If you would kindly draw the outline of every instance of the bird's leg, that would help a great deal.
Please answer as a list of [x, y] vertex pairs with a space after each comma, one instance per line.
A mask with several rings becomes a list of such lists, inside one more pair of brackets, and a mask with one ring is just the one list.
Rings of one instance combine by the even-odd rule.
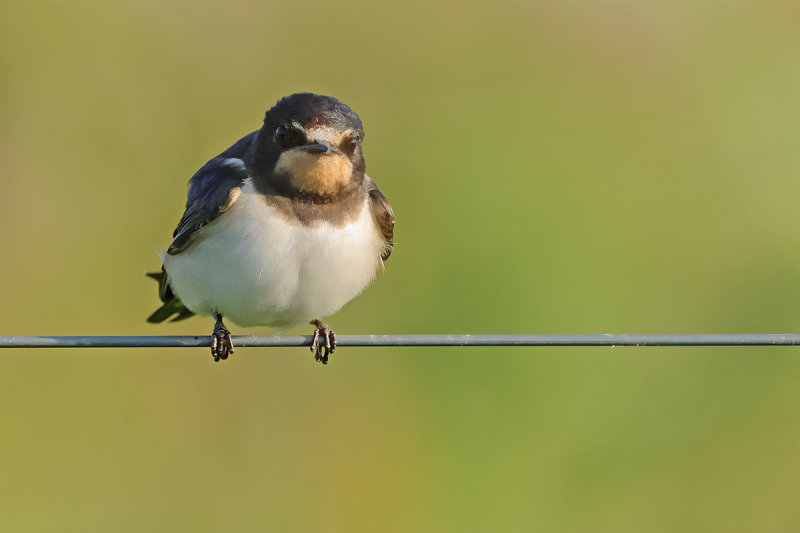
[[324, 323], [318, 319], [314, 319], [309, 323], [316, 326], [313, 336], [313, 341], [311, 347], [311, 351], [315, 353], [315, 360], [324, 364], [327, 364], [329, 356], [334, 352], [336, 345], [336, 340], [335, 333]]
[[235, 352], [232, 342], [230, 331], [227, 328], [222, 321], [222, 315], [216, 312], [215, 316], [216, 320], [211, 339], [211, 352], [215, 362], [221, 359], [227, 359], [228, 355]]

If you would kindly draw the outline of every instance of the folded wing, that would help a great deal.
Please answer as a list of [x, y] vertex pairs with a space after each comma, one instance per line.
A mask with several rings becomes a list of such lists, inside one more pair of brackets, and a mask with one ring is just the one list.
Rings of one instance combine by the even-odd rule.
[[387, 260], [393, 251], [393, 233], [395, 222], [394, 212], [388, 201], [375, 184], [369, 177], [365, 176], [365, 184], [369, 198], [371, 211], [376, 224], [382, 234], [385, 244], [385, 248], [381, 255], [382, 260]]
[[[240, 140], [220, 155], [209, 161], [193, 175], [189, 182], [189, 190], [185, 211], [173, 234], [173, 240], [166, 252], [175, 256], [189, 249], [199, 230], [229, 209], [234, 204], [240, 193], [242, 184], [247, 177], [248, 173], [242, 159], [254, 136], [255, 131]], [[159, 282], [159, 297], [164, 304], [148, 318], [148, 322], [161, 322], [175, 315], [172, 321], [181, 320], [193, 315], [172, 291], [164, 267], [160, 272], [147, 274]]]

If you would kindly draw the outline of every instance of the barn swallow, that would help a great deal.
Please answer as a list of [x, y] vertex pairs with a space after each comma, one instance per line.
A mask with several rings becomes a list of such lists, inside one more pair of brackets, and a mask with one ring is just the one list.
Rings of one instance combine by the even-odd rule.
[[173, 234], [173, 240], [162, 258], [162, 272], [148, 274], [159, 281], [159, 296], [164, 304], [147, 319], [151, 322], [186, 319], [194, 314], [216, 318], [211, 338], [211, 352], [215, 361], [226, 358], [235, 350], [223, 317], [240, 326], [271, 326], [280, 330], [308, 321], [315, 326], [311, 348], [316, 360], [326, 364], [336, 345], [335, 333], [320, 319], [334, 313], [365, 289], [393, 250], [394, 213], [388, 201], [366, 173], [362, 146], [364, 132], [361, 120], [352, 109], [334, 97], [301, 92], [283, 98], [266, 112], [262, 128], [245, 136], [200, 168], [190, 179], [185, 211]]

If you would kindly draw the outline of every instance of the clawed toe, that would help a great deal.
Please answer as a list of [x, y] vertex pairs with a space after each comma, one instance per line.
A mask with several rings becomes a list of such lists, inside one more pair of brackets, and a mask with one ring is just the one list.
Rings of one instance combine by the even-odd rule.
[[[336, 345], [336, 338], [335, 334], [326, 324], [319, 320], [314, 320], [310, 323], [315, 326], [312, 343], [310, 348], [315, 355], [315, 360], [324, 364], [328, 363], [329, 357], [335, 351]], [[215, 362], [227, 359], [229, 355], [235, 352], [230, 332], [222, 321], [222, 315], [216, 314], [216, 322], [211, 337], [211, 353]]]
[[211, 353], [215, 363], [221, 359], [227, 359], [228, 355], [235, 352], [232, 341], [230, 332], [227, 327], [223, 324], [221, 315], [216, 315], [217, 320], [214, 327], [211, 338]]
[[335, 334], [326, 324], [316, 319], [309, 322], [316, 327], [313, 336], [313, 340], [310, 349], [315, 355], [315, 360], [324, 364], [327, 364], [330, 355], [334, 352], [336, 345], [336, 339]]

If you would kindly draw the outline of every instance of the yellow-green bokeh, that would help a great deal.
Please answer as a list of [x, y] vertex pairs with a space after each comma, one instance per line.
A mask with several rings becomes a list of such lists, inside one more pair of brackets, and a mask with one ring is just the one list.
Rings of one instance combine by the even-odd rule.
[[[791, 332], [800, 330], [800, 150], [800, 9], [789, 1], [603, 1], [387, 2], [28, 2], [8, 0], [0, 4], [0, 289], [0, 334], [206, 334], [213, 324], [207, 318], [154, 326], [143, 320], [158, 305], [154, 283], [140, 274], [158, 267], [157, 246], [166, 246], [185, 199], [185, 182], [202, 163], [260, 124], [264, 110], [283, 94], [306, 90], [336, 95], [359, 112], [365, 124], [367, 169], [392, 202], [397, 215], [396, 250], [376, 284], [329, 321], [339, 333], [561, 333]], [[456, 531], [762, 532], [797, 530], [800, 519], [795, 500], [800, 486], [800, 352], [792, 348], [566, 348], [486, 349], [342, 348], [325, 368], [302, 349], [241, 349], [226, 363], [214, 364], [205, 349], [3, 351], [0, 355], [0, 532], [89, 531]]]

